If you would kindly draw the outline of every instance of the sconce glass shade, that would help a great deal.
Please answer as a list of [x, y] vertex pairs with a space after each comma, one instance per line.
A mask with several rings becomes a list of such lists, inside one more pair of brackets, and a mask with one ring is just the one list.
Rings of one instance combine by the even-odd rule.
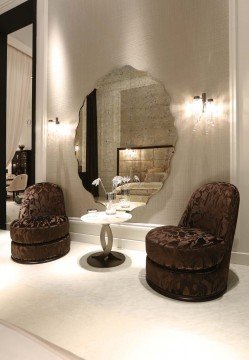
[[214, 103], [213, 99], [207, 99], [206, 93], [202, 93], [202, 96], [195, 96], [193, 100], [193, 116], [195, 116], [195, 120], [196, 122], [193, 130], [194, 132], [198, 130], [204, 130], [207, 135], [209, 126], [214, 126]]
[[56, 132], [56, 123], [52, 120], [48, 120], [48, 132], [51, 133], [51, 134]]
[[209, 125], [214, 126], [215, 108], [213, 99], [208, 99], [206, 105], [206, 110], [207, 120], [209, 124]]
[[51, 119], [48, 120], [48, 132], [51, 133], [56, 133], [58, 130], [58, 126], [60, 123], [58, 118], [57, 116], [55, 120]]
[[195, 96], [193, 100], [193, 114], [196, 118], [196, 121], [199, 121], [201, 115], [203, 110], [203, 105], [202, 98], [199, 96]]

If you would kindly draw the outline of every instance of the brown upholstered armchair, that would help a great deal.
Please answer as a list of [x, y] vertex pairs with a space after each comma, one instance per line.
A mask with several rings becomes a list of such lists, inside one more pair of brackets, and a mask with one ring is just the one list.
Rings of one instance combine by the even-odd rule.
[[202, 186], [193, 194], [178, 226], [164, 226], [153, 229], [146, 235], [146, 249], [147, 253], [146, 270], [146, 278], [149, 285], [158, 292], [166, 296], [181, 300], [192, 301], [201, 301], [210, 300], [219, 297], [226, 291], [229, 269], [230, 258], [237, 220], [239, 205], [239, 194], [236, 187], [228, 183], [217, 182]]
[[54, 260], [63, 256], [69, 252], [70, 248], [69, 223], [66, 215], [64, 201], [63, 193], [60, 187], [54, 184], [48, 183], [38, 183], [26, 189], [24, 195], [19, 215], [19, 219], [12, 222], [10, 226], [10, 235], [12, 240], [11, 245], [11, 256], [14, 261], [24, 263], [40, 263]]

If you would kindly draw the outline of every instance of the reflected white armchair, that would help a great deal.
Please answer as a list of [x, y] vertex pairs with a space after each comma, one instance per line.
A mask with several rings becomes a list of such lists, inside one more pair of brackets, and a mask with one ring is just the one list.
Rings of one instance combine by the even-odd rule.
[[16, 176], [8, 187], [6, 187], [6, 191], [8, 192], [12, 192], [13, 194], [13, 201], [17, 192], [18, 193], [23, 191], [26, 189], [28, 180], [28, 175], [26, 174], [21, 174]]

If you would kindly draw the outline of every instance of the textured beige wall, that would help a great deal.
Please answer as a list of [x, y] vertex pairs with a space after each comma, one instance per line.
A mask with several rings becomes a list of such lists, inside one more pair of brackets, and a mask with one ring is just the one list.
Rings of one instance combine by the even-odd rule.
[[[164, 84], [171, 98], [172, 111], [178, 133], [176, 151], [172, 161], [171, 173], [162, 190], [150, 200], [147, 206], [133, 212], [133, 222], [168, 223], [176, 224], [191, 194], [196, 187], [209, 181], [218, 180], [229, 180], [229, 127], [227, 109], [229, 89], [228, 12], [228, 0], [50, 0], [49, 2], [48, 118], [59, 116], [61, 123], [61, 134], [49, 134], [47, 172], [48, 180], [62, 185], [66, 196], [67, 211], [70, 216], [79, 216], [85, 212], [87, 208], [95, 206], [91, 195], [83, 189], [77, 173], [77, 162], [74, 155], [74, 133], [78, 120], [78, 111], [84, 98], [94, 87], [97, 80], [114, 68], [129, 64], [137, 69], [146, 71]], [[207, 135], [203, 131], [193, 132], [193, 120], [186, 111], [186, 103], [204, 90], [219, 103], [223, 105], [223, 112], [216, 123], [216, 127], [211, 129]]]
[[236, 53], [238, 65], [236, 70], [237, 74], [238, 87], [237, 102], [238, 115], [237, 122], [237, 149], [238, 153], [237, 172], [237, 183], [240, 193], [240, 208], [237, 227], [237, 235], [238, 239], [235, 244], [234, 250], [242, 252], [249, 253], [249, 240], [248, 242], [249, 226], [248, 216], [249, 214], [249, 180], [249, 164], [248, 160], [249, 148], [249, 124], [248, 120], [249, 116], [249, 99], [248, 95], [249, 85], [249, 44], [248, 40], [249, 28], [249, 4], [248, 0], [237, 0], [238, 12], [237, 41], [237, 53]]

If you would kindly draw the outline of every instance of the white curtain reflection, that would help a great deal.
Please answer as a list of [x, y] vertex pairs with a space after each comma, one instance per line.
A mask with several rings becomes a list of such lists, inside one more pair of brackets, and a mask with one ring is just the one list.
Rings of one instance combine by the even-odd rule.
[[31, 96], [32, 72], [32, 58], [10, 46], [8, 46], [7, 82], [7, 118], [6, 141], [6, 167], [9, 165], [13, 157], [18, 146], [25, 120], [27, 120], [28, 108], [29, 100]]

